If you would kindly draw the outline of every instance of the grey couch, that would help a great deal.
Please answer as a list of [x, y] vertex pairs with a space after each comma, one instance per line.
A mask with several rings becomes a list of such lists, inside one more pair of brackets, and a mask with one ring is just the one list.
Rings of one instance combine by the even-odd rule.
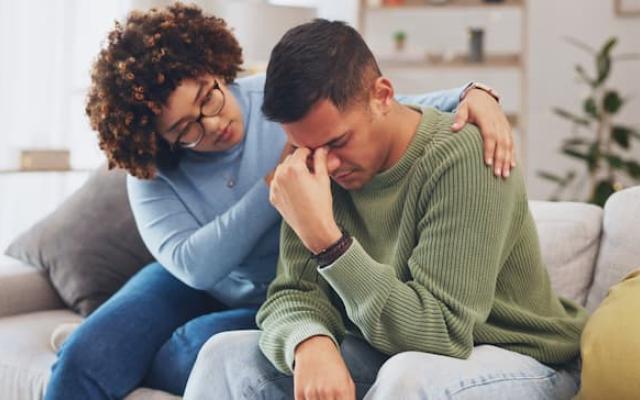
[[[531, 201], [531, 208], [539, 233], [542, 251], [554, 286], [559, 294], [577, 301], [593, 311], [606, 295], [608, 288], [621, 279], [631, 270], [640, 266], [640, 187], [634, 187], [617, 193], [610, 198], [604, 209], [580, 203], [557, 203]], [[81, 317], [66, 309], [50, 285], [46, 276], [32, 267], [11, 259], [0, 259], [0, 399], [15, 400], [40, 399], [43, 395], [55, 355], [50, 346], [52, 332], [60, 323], [80, 321]], [[139, 399], [167, 399], [176, 398], [163, 392], [141, 388], [128, 396], [126, 400]]]

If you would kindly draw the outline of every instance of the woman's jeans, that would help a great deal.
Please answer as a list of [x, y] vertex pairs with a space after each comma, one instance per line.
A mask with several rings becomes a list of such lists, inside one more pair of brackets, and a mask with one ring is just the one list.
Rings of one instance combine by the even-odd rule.
[[67, 400], [84, 399], [121, 399], [140, 385], [182, 395], [189, 375], [201, 347], [209, 338], [217, 333], [232, 330], [255, 329], [255, 308], [230, 309], [218, 302], [205, 292], [193, 289], [175, 278], [157, 262], [145, 267], [133, 277], [111, 298], [86, 319], [68, 338], [59, 352], [45, 396], [46, 400], [61, 399]]

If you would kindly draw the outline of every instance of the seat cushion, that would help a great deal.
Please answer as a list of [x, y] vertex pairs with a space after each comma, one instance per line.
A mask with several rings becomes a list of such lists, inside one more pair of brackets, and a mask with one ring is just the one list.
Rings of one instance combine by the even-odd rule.
[[53, 310], [0, 318], [0, 382], [0, 399], [24, 400], [41, 399], [47, 383], [51, 367], [56, 357], [50, 346], [51, 333], [60, 323], [81, 321], [81, 317], [68, 310]]
[[[23, 400], [42, 400], [50, 375], [50, 370], [57, 356], [50, 346], [51, 335], [55, 328], [64, 323], [82, 321], [82, 317], [68, 310], [53, 310], [0, 318], [0, 383], [0, 399]], [[161, 391], [145, 388], [139, 388], [127, 396], [125, 400], [174, 400], [180, 398]]]
[[603, 237], [597, 261], [594, 278], [587, 302], [587, 309], [592, 312], [604, 299], [610, 287], [618, 283], [633, 270], [640, 267], [640, 185], [614, 193], [605, 204], [603, 223]]
[[599, 245], [602, 223], [602, 209], [596, 206], [582, 203], [562, 202], [530, 201], [530, 208], [537, 227], [543, 259], [548, 269], [554, 290], [561, 296], [575, 301], [584, 306], [592, 278]]

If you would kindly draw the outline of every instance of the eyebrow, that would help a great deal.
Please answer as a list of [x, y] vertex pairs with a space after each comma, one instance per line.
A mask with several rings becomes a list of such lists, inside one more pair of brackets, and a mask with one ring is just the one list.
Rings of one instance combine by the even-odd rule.
[[[199, 84], [197, 92], [192, 103], [192, 104], [196, 104], [201, 95], [203, 90], [206, 83], [207, 82], [200, 80], [202, 81], [198, 81]], [[189, 118], [187, 117], [183, 117], [171, 125], [167, 132], [171, 132], [172, 131], [185, 120]]]

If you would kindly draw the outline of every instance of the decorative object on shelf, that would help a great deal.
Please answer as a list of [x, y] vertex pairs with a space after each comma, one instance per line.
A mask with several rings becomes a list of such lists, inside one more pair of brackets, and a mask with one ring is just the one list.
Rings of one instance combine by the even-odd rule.
[[615, 4], [614, 8], [617, 16], [626, 17], [640, 17], [640, 0], [614, 0]]
[[445, 4], [449, 2], [451, 0], [426, 0], [429, 2], [427, 3], [438, 5]]
[[480, 63], [484, 61], [484, 29], [480, 28], [469, 28], [469, 62]]
[[26, 171], [65, 171], [70, 169], [70, 154], [69, 150], [40, 149], [30, 149], [26, 150], [22, 150], [20, 158], [20, 169]]
[[[583, 111], [579, 114], [560, 108], [554, 108], [555, 114], [572, 122], [574, 127], [574, 136], [564, 140], [560, 150], [564, 155], [585, 162], [586, 172], [579, 174], [574, 170], [568, 171], [564, 176], [542, 171], [537, 172], [539, 176], [555, 183], [557, 186], [550, 200], [560, 200], [565, 190], [572, 188], [574, 190], [570, 200], [580, 200], [581, 192], [588, 183], [589, 190], [587, 202], [603, 206], [609, 196], [616, 191], [623, 189], [622, 179], [623, 175], [630, 182], [640, 183], [640, 161], [624, 157], [623, 152], [629, 149], [634, 139], [640, 141], [640, 130], [631, 126], [615, 123], [613, 118], [629, 99], [621, 97], [617, 90], [606, 86], [614, 61], [633, 60], [640, 60], [640, 54], [631, 54], [611, 56], [611, 51], [618, 41], [613, 36], [598, 51], [574, 39], [570, 39], [571, 43], [593, 55], [595, 63], [595, 76], [590, 74], [580, 65], [575, 66], [579, 80], [589, 86], [589, 93], [582, 105]], [[588, 131], [586, 135], [581, 132]]]
[[406, 36], [407, 36], [405, 31], [399, 30], [401, 31], [395, 31], [393, 34], [393, 38], [395, 46], [396, 51], [400, 51], [404, 50], [406, 41]]
[[383, 0], [383, 5], [386, 6], [399, 6], [404, 5], [404, 0]]
[[502, 3], [505, 1], [503, 0], [482, 0], [486, 3]]

